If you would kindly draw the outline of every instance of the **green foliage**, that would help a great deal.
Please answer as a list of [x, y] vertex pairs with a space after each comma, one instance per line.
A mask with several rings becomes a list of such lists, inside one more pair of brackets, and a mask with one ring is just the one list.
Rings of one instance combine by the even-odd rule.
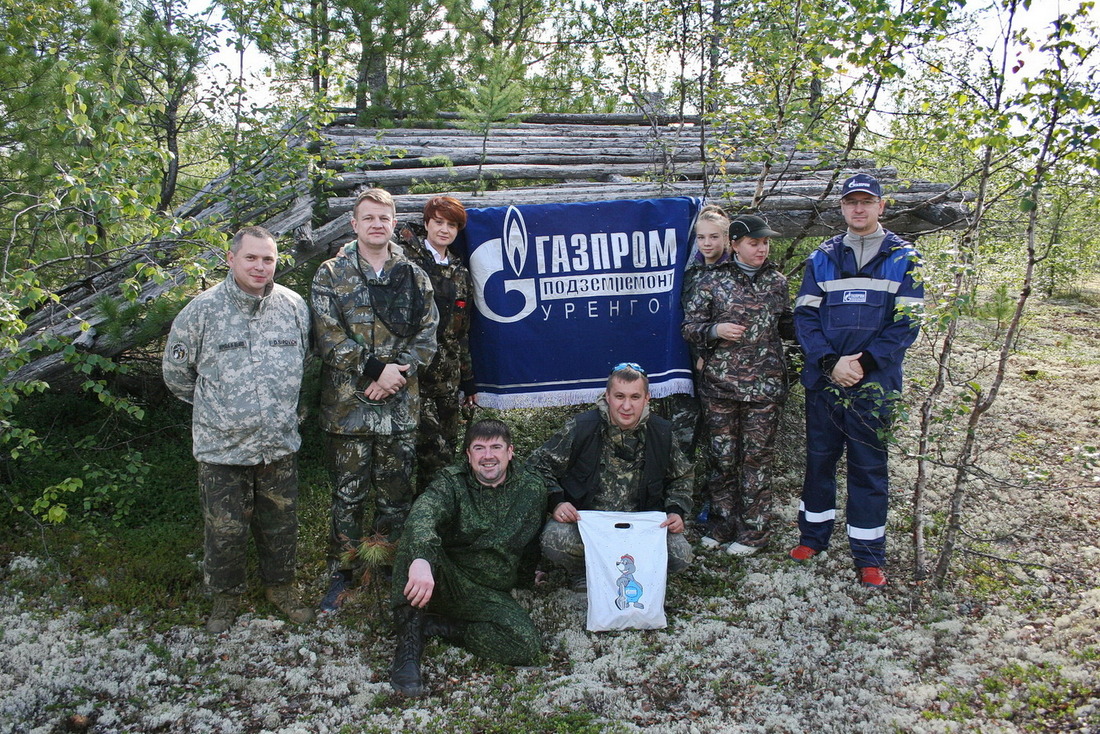
[[[62, 501], [63, 497], [74, 493], [83, 487], [83, 481], [79, 479], [70, 477], [65, 479], [58, 483], [45, 488], [42, 492], [41, 496], [36, 499], [30, 509], [31, 513], [49, 523], [56, 524], [64, 522], [69, 516], [67, 502]], [[23, 506], [16, 506], [17, 511], [23, 511]]]
[[19, 460], [26, 453], [34, 454], [40, 447], [39, 437], [33, 428], [22, 425], [13, 414], [23, 398], [44, 392], [48, 386], [44, 382], [11, 379], [18, 370], [28, 363], [34, 353], [34, 349], [20, 349], [19, 338], [27, 327], [20, 314], [52, 299], [38, 284], [34, 274], [26, 271], [5, 279], [0, 279], [0, 366], [0, 469], [4, 469], [9, 461]]
[[517, 55], [497, 52], [491, 61], [485, 81], [471, 89], [458, 109], [464, 119], [459, 123], [461, 127], [479, 132], [483, 136], [476, 191], [480, 192], [487, 188], [481, 171], [486, 159], [488, 139], [493, 128], [520, 122], [524, 86], [516, 78], [522, 78], [522, 58]]
[[152, 466], [143, 460], [142, 452], [127, 448], [118, 465], [86, 464], [83, 468], [84, 480], [88, 486], [83, 501], [83, 510], [86, 515], [99, 515], [107, 518], [113, 527], [119, 527], [128, 522], [137, 497], [148, 492], [147, 482]]
[[183, 305], [172, 298], [161, 298], [145, 303], [138, 301], [121, 301], [106, 295], [97, 301], [96, 309], [106, 319], [100, 322], [99, 329], [100, 336], [121, 344], [127, 338], [139, 344], [146, 344], [164, 334]]

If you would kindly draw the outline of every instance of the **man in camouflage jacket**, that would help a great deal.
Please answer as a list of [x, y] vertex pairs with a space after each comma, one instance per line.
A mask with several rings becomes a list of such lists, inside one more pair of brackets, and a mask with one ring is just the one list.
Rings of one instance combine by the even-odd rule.
[[297, 409], [309, 338], [309, 312], [300, 295], [273, 282], [278, 250], [271, 234], [261, 227], [248, 227], [235, 234], [228, 258], [230, 272], [224, 281], [196, 297], [175, 317], [162, 361], [165, 382], [176, 396], [193, 405], [192, 427], [193, 453], [198, 462], [204, 519], [204, 581], [214, 596], [214, 608], [206, 628], [218, 634], [229, 627], [236, 615], [245, 586], [246, 548], [250, 527], [256, 542], [261, 576], [270, 600], [296, 622], [310, 621], [314, 613], [300, 604], [293, 588], [298, 528], [296, 508], [298, 490], [296, 456], [300, 444]]
[[574, 590], [585, 590], [584, 549], [577, 523], [580, 519], [579, 510], [622, 511], [662, 511], [667, 513], [668, 571], [677, 572], [687, 567], [692, 559], [691, 546], [684, 537], [684, 516], [691, 511], [694, 470], [673, 437], [670, 422], [649, 412], [649, 380], [638, 364], [622, 363], [612, 371], [604, 394], [597, 401], [595, 409], [575, 416], [531, 455], [528, 465], [544, 477], [550, 489], [549, 504], [554, 510], [541, 535], [542, 555], [552, 562], [565, 567], [572, 575]]
[[370, 189], [360, 194], [353, 209], [352, 226], [356, 233], [355, 252], [323, 262], [314, 277], [311, 298], [316, 345], [322, 360], [320, 421], [326, 437], [326, 458], [333, 482], [329, 556], [331, 574], [329, 591], [320, 605], [324, 612], [338, 609], [352, 580], [353, 556], [362, 541], [368, 495], [374, 488], [374, 531], [397, 539], [413, 498], [411, 469], [414, 463], [416, 429], [419, 417], [418, 372], [431, 361], [436, 349], [435, 334], [438, 318], [430, 280], [423, 270], [407, 260], [391, 239], [395, 224], [395, 208], [391, 196], [381, 189]]
[[545, 514], [546, 492], [544, 479], [524, 467], [512, 466], [513, 448], [509, 427], [499, 420], [481, 420], [469, 427], [465, 441], [466, 461], [443, 469], [414, 504], [407, 520], [394, 566], [393, 602], [399, 642], [391, 671], [392, 686], [405, 695], [418, 696], [425, 692], [419, 668], [424, 636], [437, 635], [463, 646], [475, 654], [508, 665], [530, 664], [540, 653], [539, 635], [528, 614], [511, 596], [523, 552], [537, 534]]
[[417, 486], [422, 489], [430, 483], [436, 472], [453, 461], [460, 422], [459, 392], [464, 393], [466, 405], [475, 405], [474, 376], [469, 347], [470, 312], [473, 306], [473, 289], [471, 275], [458, 254], [450, 246], [466, 223], [466, 213], [460, 202], [452, 197], [440, 196], [429, 199], [424, 208], [425, 237], [419, 238], [410, 225], [402, 229], [405, 255], [427, 273], [432, 283], [439, 320], [436, 332], [437, 352], [431, 363], [420, 374], [421, 415], [417, 435]]

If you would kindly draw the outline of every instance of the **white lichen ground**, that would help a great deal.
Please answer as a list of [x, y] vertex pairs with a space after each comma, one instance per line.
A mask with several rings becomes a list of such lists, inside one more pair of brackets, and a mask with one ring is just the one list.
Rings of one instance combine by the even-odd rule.
[[[720, 553], [702, 553], [693, 569], [670, 581], [667, 630], [587, 634], [583, 607], [557, 576], [542, 588], [517, 593], [543, 632], [546, 665], [512, 670], [476, 660], [459, 648], [430, 643], [425, 668], [433, 694], [416, 702], [397, 698], [386, 683], [392, 641], [361, 599], [336, 618], [299, 628], [248, 610], [225, 636], [210, 637], [196, 625], [166, 627], [116, 609], [88, 614], [67, 609], [64, 592], [27, 598], [21, 590], [49, 575], [43, 563], [29, 556], [12, 559], [0, 574], [0, 732], [216, 732], [573, 731], [587, 722], [607, 731], [699, 732], [935, 732], [1100, 731], [1100, 523], [1097, 516], [1100, 377], [1100, 314], [1069, 309], [1051, 330], [1026, 334], [986, 440], [991, 472], [1004, 478], [1032, 480], [1017, 487], [990, 481], [976, 485], [968, 510], [966, 544], [980, 553], [1021, 562], [1006, 563], [972, 553], [959, 555], [947, 590], [935, 591], [912, 580], [912, 552], [906, 537], [913, 467], [908, 461], [893, 461], [896, 491], [891, 519], [891, 586], [880, 593], [859, 588], [843, 543], [803, 566], [785, 560], [784, 551], [794, 542], [797, 475], [780, 476], [785, 530], [775, 547], [755, 558], [732, 560]], [[931, 490], [935, 509], [941, 509], [948, 485], [941, 476]]]

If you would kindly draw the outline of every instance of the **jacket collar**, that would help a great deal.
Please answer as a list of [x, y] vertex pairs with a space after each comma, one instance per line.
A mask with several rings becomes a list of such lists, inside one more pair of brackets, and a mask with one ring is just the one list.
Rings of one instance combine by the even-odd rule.
[[274, 288], [274, 283], [268, 283], [262, 296], [255, 296], [242, 290], [231, 272], [226, 276], [226, 287], [231, 301], [246, 314], [253, 315], [263, 308], [267, 298], [272, 292]]

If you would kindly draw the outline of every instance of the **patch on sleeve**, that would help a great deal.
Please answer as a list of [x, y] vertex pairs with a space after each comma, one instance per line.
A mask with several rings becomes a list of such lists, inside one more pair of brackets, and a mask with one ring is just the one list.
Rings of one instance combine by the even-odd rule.
[[171, 345], [170, 352], [170, 359], [175, 362], [185, 362], [188, 356], [188, 351], [186, 347], [183, 343], [178, 342]]

